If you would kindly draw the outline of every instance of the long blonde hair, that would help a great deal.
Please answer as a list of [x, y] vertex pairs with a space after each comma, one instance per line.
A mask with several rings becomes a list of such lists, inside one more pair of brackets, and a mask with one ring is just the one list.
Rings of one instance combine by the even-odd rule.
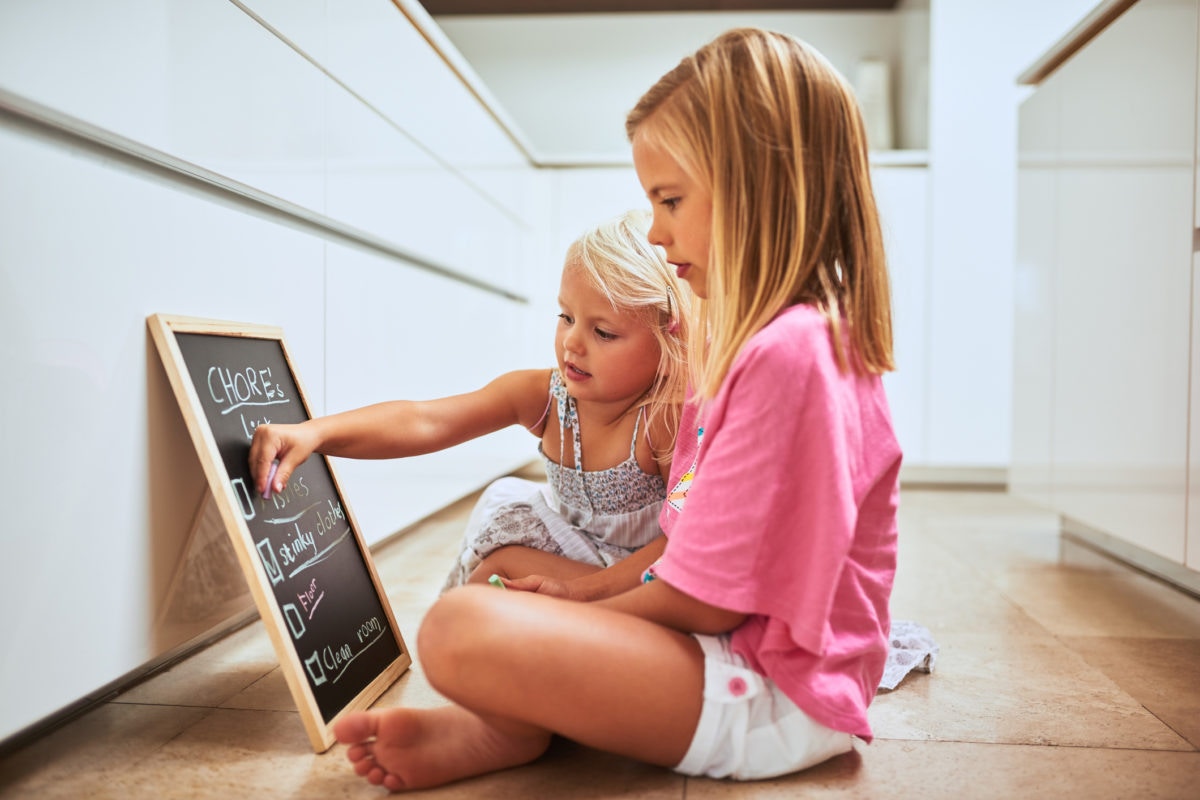
[[[639, 101], [626, 120], [626, 133], [670, 153], [685, 172], [711, 190], [712, 214], [707, 300], [699, 301], [692, 336], [694, 385], [699, 397], [712, 398], [747, 340], [790, 304], [811, 303], [826, 315], [840, 369], [873, 375], [894, 369], [889, 285], [882, 236], [870, 180], [867, 143], [859, 107], [849, 84], [815, 49], [793, 37], [752, 27], [726, 32], [685, 59], [660, 79]], [[848, 329], [849, 353], [843, 342], [843, 321]]]
[[690, 293], [681, 289], [680, 283], [663, 250], [648, 241], [651, 214], [643, 210], [632, 210], [592, 228], [581, 236], [568, 248], [564, 269], [580, 269], [596, 289], [605, 295], [616, 311], [632, 314], [651, 329], [660, 348], [660, 358], [655, 381], [637, 407], [646, 407], [647, 427], [661, 421], [672, 433], [671, 441], [653, 441], [655, 457], [661, 460], [669, 458], [674, 446], [674, 437], [688, 379], [686, 347], [691, 309]]

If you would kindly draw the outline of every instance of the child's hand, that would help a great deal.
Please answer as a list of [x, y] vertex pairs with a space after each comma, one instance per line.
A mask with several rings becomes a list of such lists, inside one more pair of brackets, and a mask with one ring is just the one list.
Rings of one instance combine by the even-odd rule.
[[508, 589], [535, 593], [573, 600], [577, 599], [570, 590], [570, 584], [561, 580], [539, 575], [531, 575], [520, 578], [512, 579], [505, 579], [505, 584]]
[[[249, 454], [249, 465], [258, 493], [266, 497], [271, 492], [281, 492], [287, 485], [294, 470], [314, 452], [318, 443], [315, 434], [307, 424], [260, 424], [255, 430]], [[275, 460], [279, 462], [272, 479], [272, 486], [267, 485], [272, 465]]]

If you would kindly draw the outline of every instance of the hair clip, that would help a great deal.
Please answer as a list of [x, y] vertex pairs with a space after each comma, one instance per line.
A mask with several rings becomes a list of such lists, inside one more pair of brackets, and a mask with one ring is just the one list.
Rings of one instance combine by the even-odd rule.
[[666, 287], [667, 309], [667, 314], [670, 320], [666, 329], [668, 333], [673, 335], [679, 332], [680, 323], [674, 308], [674, 298], [672, 289], [668, 286]]

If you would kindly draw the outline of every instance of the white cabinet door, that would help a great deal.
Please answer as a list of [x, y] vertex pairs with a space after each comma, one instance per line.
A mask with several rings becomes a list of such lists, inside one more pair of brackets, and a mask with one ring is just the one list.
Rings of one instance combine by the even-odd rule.
[[892, 290], [894, 352], [897, 369], [883, 377], [896, 432], [907, 465], [920, 465], [926, 462], [925, 404], [928, 393], [927, 347], [928, 343], [928, 249], [929, 231], [928, 208], [928, 171], [922, 167], [877, 167], [872, 170], [872, 179], [883, 230]]
[[1191, 318], [1192, 322], [1190, 386], [1190, 431], [1188, 475], [1187, 532], [1185, 547], [1185, 565], [1190, 569], [1200, 571], [1200, 253], [1195, 253], [1193, 257], [1192, 274]]
[[1019, 116], [1019, 139], [1017, 185], [1017, 228], [1014, 276], [1013, 436], [1008, 488], [1015, 494], [1045, 506], [1051, 506], [1054, 381], [1054, 317], [1056, 256], [1058, 251], [1058, 183], [1057, 166], [1058, 130], [1058, 95], [1053, 85], [1040, 88], [1023, 103]]
[[[1200, 204], [1200, 136], [1197, 136], [1194, 167], [1196, 176], [1195, 187], [1193, 244], [1191, 322], [1190, 404], [1189, 415], [1188, 503], [1187, 537], [1185, 544], [1185, 564], [1189, 569], [1200, 570], [1200, 251]], [[1200, 52], [1198, 52], [1197, 65], [1197, 98], [1196, 109], [1197, 131], [1200, 132]], [[1200, 32], [1198, 32], [1198, 51], [1200, 51]]]
[[[528, 311], [525, 305], [356, 248], [327, 244], [328, 275], [327, 312], [326, 414], [393, 399], [429, 399], [476, 390], [503, 372], [519, 368], [551, 366], [552, 349], [547, 345], [547, 358], [534, 364], [524, 360], [522, 349], [513, 346]], [[338, 459], [337, 468], [369, 544], [379, 541], [536, 457], [537, 439], [519, 428], [511, 428], [438, 453], [410, 458], [378, 461]], [[548, 342], [553, 332], [548, 321], [545, 338]]]
[[1057, 156], [1057, 236], [1053, 368], [1053, 503], [1059, 513], [1179, 564], [1184, 563], [1188, 421], [1188, 388], [1196, 84], [1196, 2], [1141, 0], [1052, 75], [1039, 91], [1056, 91], [1060, 108], [1060, 144]]

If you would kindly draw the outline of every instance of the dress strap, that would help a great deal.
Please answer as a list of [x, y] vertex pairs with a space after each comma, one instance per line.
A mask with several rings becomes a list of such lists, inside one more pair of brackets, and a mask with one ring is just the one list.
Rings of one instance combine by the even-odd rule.
[[554, 398], [552, 394], [548, 394], [547, 403], [542, 415], [536, 423], [528, 429], [530, 432], [534, 432], [547, 420]]
[[557, 411], [560, 428], [559, 433], [560, 445], [559, 462], [560, 466], [564, 463], [565, 447], [565, 432], [569, 427], [572, 432], [574, 463], [574, 470], [578, 478], [582, 492], [588, 504], [586, 516], [589, 522], [594, 511], [591, 507], [590, 497], [587, 496], [586, 483], [582, 466], [582, 453], [580, 425], [575, 399], [567, 393], [565, 382], [556, 368], [551, 375], [550, 394], [557, 402]]
[[[637, 444], [639, 427], [645, 415], [645, 406], [641, 406], [635, 418], [635, 424], [631, 441], [630, 458], [636, 457], [636, 448]], [[649, 430], [647, 427], [647, 440], [649, 443]]]
[[569, 428], [572, 432], [574, 461], [574, 468], [576, 472], [582, 473], [581, 443], [578, 413], [574, 398], [567, 393], [566, 386], [559, 373], [555, 371], [552, 376], [550, 390], [552, 398], [557, 401], [557, 413], [560, 426], [560, 464], [563, 463], [565, 431]]

